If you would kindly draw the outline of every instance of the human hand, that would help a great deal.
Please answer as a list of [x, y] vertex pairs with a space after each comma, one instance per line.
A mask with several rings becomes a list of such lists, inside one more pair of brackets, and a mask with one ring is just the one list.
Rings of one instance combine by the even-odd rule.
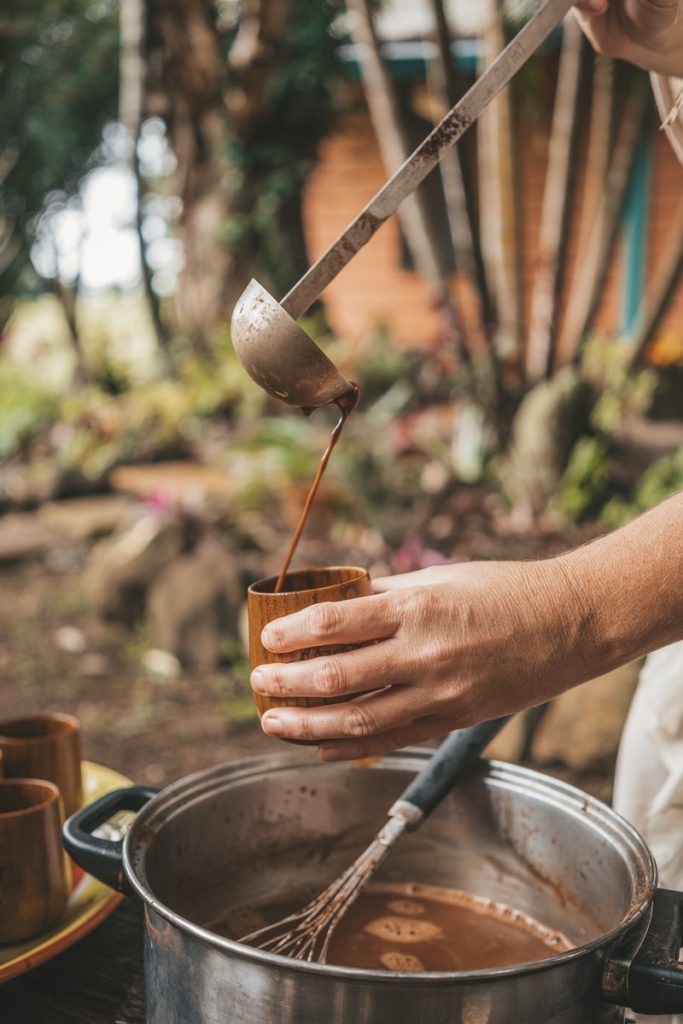
[[676, 77], [683, 77], [683, 0], [584, 0], [576, 4], [578, 19], [590, 41], [597, 51], [613, 57], [621, 58], [645, 69]]
[[327, 761], [359, 758], [420, 742], [452, 730], [541, 703], [570, 686], [591, 676], [580, 653], [589, 639], [582, 634], [585, 616], [560, 559], [544, 562], [518, 563], [476, 563], [440, 566], [376, 582], [374, 596], [314, 606], [269, 624], [262, 635], [265, 648], [277, 653], [341, 643], [375, 643], [343, 653], [295, 663], [262, 665], [254, 670], [250, 681], [257, 692], [277, 697], [314, 696], [353, 698], [341, 703], [313, 708], [280, 708], [266, 712], [261, 725], [269, 736], [320, 743], [320, 757]]

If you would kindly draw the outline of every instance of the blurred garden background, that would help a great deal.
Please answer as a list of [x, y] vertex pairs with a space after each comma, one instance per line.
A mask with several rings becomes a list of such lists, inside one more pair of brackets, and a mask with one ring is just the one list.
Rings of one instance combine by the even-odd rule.
[[[35, 709], [71, 710], [82, 720], [87, 755], [154, 785], [228, 758], [280, 748], [261, 735], [252, 705], [243, 639], [245, 590], [251, 581], [277, 571], [334, 418], [325, 409], [309, 419], [261, 394], [237, 362], [229, 340], [230, 308], [252, 276], [281, 298], [490, 61], [535, 6], [522, 0], [412, 0], [98, 0], [4, 0], [0, 25], [0, 718]], [[298, 564], [363, 564], [375, 577], [455, 559], [548, 557], [624, 523], [683, 485], [683, 171], [664, 137], [646, 75], [593, 53], [569, 20], [419, 191], [329, 288], [305, 325], [363, 394], [331, 465], [298, 555]], [[518, 720], [497, 741], [497, 754], [546, 767], [608, 798], [614, 754], [638, 669], [629, 667]]]

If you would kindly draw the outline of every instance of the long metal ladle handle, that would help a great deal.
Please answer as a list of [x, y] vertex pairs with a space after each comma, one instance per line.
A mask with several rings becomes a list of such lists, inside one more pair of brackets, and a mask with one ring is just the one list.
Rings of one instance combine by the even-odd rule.
[[488, 105], [502, 90], [551, 33], [559, 26], [573, 5], [574, 0], [547, 0], [544, 4], [462, 98], [390, 179], [325, 253], [308, 271], [283, 299], [281, 305], [294, 320], [303, 315], [328, 285], [397, 209], [405, 197], [412, 193], [439, 161], [445, 150], [458, 141]]

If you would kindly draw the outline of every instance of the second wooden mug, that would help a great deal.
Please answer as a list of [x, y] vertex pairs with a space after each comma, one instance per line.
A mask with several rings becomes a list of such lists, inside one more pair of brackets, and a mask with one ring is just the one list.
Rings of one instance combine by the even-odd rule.
[[78, 720], [70, 715], [55, 713], [36, 713], [0, 722], [0, 750], [3, 754], [4, 774], [8, 779], [21, 777], [25, 778], [44, 779], [53, 783], [59, 788], [62, 798], [65, 816], [68, 817], [81, 807], [82, 800], [81, 761], [80, 733]]
[[[297, 571], [287, 574], [282, 592], [275, 594], [276, 578], [259, 581], [251, 586], [248, 591], [250, 662], [252, 669], [264, 663], [282, 663], [305, 660], [324, 654], [339, 653], [360, 645], [348, 644], [309, 648], [279, 655], [266, 650], [261, 641], [261, 632], [267, 623], [312, 605], [331, 601], [335, 602], [370, 595], [372, 590], [369, 574], [365, 569], [357, 567], [328, 567]], [[271, 708], [286, 706], [312, 707], [339, 702], [349, 698], [280, 698], [254, 693], [254, 699], [260, 717]]]
[[62, 810], [59, 789], [50, 782], [32, 779], [0, 780], [0, 944], [20, 942], [38, 935], [56, 923], [65, 910], [68, 897], [67, 863], [61, 840]]

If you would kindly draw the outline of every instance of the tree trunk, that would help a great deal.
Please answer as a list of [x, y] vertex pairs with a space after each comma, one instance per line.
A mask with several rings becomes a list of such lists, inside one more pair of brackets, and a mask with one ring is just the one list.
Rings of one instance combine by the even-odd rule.
[[216, 21], [216, 10], [211, 0], [147, 0], [148, 60], [159, 90], [148, 96], [148, 113], [161, 115], [167, 123], [170, 143], [177, 161], [176, 188], [184, 206], [179, 225], [186, 257], [177, 292], [178, 326], [201, 347], [207, 347], [210, 330], [226, 313], [233, 275], [233, 259], [228, 249], [218, 238], [230, 212], [228, 173], [225, 156], [229, 136], [224, 98], [227, 84], [227, 71]]
[[527, 380], [536, 382], [549, 376], [564, 253], [564, 243], [571, 204], [575, 162], [572, 157], [576, 140], [583, 51], [583, 33], [573, 16], [569, 16], [564, 22], [564, 31], [550, 142], [535, 275], [532, 294], [530, 322], [526, 354]]
[[[401, 112], [390, 76], [381, 55], [368, 0], [348, 0], [347, 6], [354, 16], [352, 33], [358, 48], [364, 88], [371, 118], [387, 173], [392, 174], [402, 165], [410, 154]], [[448, 283], [432, 240], [428, 218], [419, 190], [403, 200], [398, 215], [412, 259], [418, 271], [425, 279], [436, 295], [443, 299], [448, 295]]]
[[555, 369], [568, 364], [572, 358], [570, 330], [572, 321], [571, 311], [573, 299], [579, 294], [577, 290], [583, 259], [588, 249], [604, 192], [612, 148], [612, 134], [614, 107], [614, 63], [612, 59], [600, 56], [593, 56], [593, 85], [591, 103], [589, 135], [585, 165], [581, 215], [576, 251], [579, 255], [568, 291], [569, 298], [558, 340], [555, 346]]
[[[347, 6], [354, 16], [352, 32], [359, 49], [365, 93], [371, 117], [387, 172], [392, 175], [412, 153], [405, 132], [401, 112], [389, 73], [382, 58], [370, 8], [370, 0], [347, 0]], [[420, 189], [403, 200], [398, 215], [415, 267], [431, 288], [442, 317], [443, 330], [440, 342], [454, 348], [467, 368], [471, 385], [476, 385], [471, 373], [471, 355], [464, 337], [462, 320], [450, 293], [448, 275], [439, 258]]]
[[144, 0], [120, 0], [120, 74], [119, 119], [128, 130], [132, 141], [131, 166], [136, 182], [136, 210], [135, 223], [140, 256], [141, 277], [148, 312], [159, 350], [167, 368], [171, 365], [170, 350], [170, 337], [162, 318], [159, 299], [152, 286], [152, 276], [147, 260], [147, 249], [142, 230], [142, 205], [145, 185], [140, 170], [138, 145], [144, 112], [146, 85], [146, 70], [145, 11]]
[[[509, 87], [484, 111], [478, 124], [481, 238], [488, 276], [492, 286], [498, 313], [500, 351], [504, 357], [519, 357], [522, 349], [522, 298], [520, 232], [520, 198], [514, 142], [511, 95]], [[502, 10], [495, 0], [488, 0], [488, 27], [483, 37], [486, 48], [484, 66], [488, 66], [504, 47], [505, 39]]]
[[[477, 265], [473, 227], [470, 221], [458, 143], [443, 155], [439, 167], [444, 189], [447, 213], [457, 269], [470, 277], [473, 282], [477, 282]], [[442, 0], [432, 0], [432, 7], [435, 19], [437, 54], [428, 69], [430, 90], [434, 93], [438, 106], [438, 121], [458, 102], [458, 93], [453, 72], [450, 48], [450, 31]]]
[[88, 382], [90, 378], [82, 346], [76, 308], [79, 284], [78, 278], [70, 285], [64, 285], [57, 274], [52, 283], [52, 289], [62, 309], [67, 327], [71, 346], [75, 357], [74, 370], [71, 382], [71, 389], [76, 390]]
[[580, 271], [567, 315], [564, 349], [574, 362], [578, 361], [582, 344], [591, 327], [598, 308], [616, 240], [628, 185], [643, 127], [646, 104], [650, 96], [640, 74], [634, 81], [626, 100], [608, 174], [587, 252], [580, 259]]
[[[477, 341], [476, 346], [470, 336], [467, 340], [470, 348], [485, 349], [487, 356], [486, 376], [490, 379], [486, 386], [496, 398], [500, 390], [500, 375], [493, 343], [495, 316], [491, 300], [480, 242], [473, 197], [468, 194], [460, 145], [458, 143], [444, 154], [439, 166], [443, 186], [451, 238], [458, 275], [465, 275], [475, 289], [478, 306], [478, 321], [474, 334]], [[439, 120], [457, 103], [459, 97], [454, 74], [450, 47], [451, 37], [443, 0], [431, 0], [435, 20], [437, 55], [428, 67], [429, 85], [437, 100]]]

